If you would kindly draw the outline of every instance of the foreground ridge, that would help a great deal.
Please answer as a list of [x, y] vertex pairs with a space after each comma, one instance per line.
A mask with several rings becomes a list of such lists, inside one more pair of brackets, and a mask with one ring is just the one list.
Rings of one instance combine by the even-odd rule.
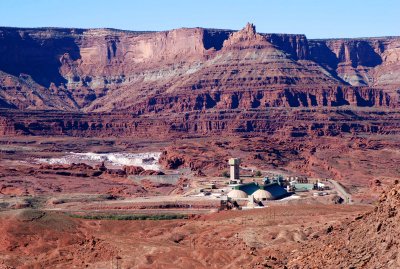
[[299, 252], [299, 256], [293, 259], [289, 264], [291, 268], [310, 268], [331, 266], [349, 268], [398, 268], [400, 265], [400, 258], [398, 254], [398, 249], [400, 242], [399, 234], [400, 230], [399, 223], [400, 217], [398, 210], [400, 203], [400, 185], [397, 184], [381, 195], [378, 204], [373, 211], [357, 217], [349, 223], [336, 227], [325, 237], [319, 238], [304, 246]]

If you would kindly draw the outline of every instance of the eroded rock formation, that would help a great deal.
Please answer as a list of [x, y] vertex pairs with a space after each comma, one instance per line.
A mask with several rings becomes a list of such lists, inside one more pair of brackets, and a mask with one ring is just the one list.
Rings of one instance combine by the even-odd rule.
[[[140, 135], [147, 132], [167, 135], [187, 133], [191, 135], [219, 133], [224, 132], [273, 133], [284, 129], [290, 133], [294, 129], [303, 128], [325, 134], [335, 130], [350, 132], [361, 130], [381, 133], [390, 132], [388, 125], [393, 124], [393, 132], [397, 132], [397, 109], [399, 105], [399, 37], [381, 38], [309, 40], [303, 35], [275, 34], [258, 34], [254, 25], [249, 24], [240, 31], [195, 28], [191, 29], [186, 28], [162, 32], [134, 32], [109, 29], [58, 29], [46, 28], [36, 29], [0, 28], [0, 92], [0, 134], [101, 136], [106, 135]], [[323, 115], [337, 116], [343, 108], [355, 114], [340, 122], [329, 123], [331, 118]], [[299, 118], [307, 122], [307, 126], [299, 125]], [[370, 123], [376, 117], [383, 121]], [[359, 122], [346, 123], [357, 118]]]
[[331, 226], [326, 230], [326, 235], [315, 237], [297, 252], [298, 257], [293, 257], [289, 264], [289, 268], [321, 268], [325, 267], [354, 268], [398, 268], [400, 265], [400, 258], [398, 254], [398, 249], [400, 241], [399, 235], [399, 217], [398, 210], [400, 203], [400, 187], [396, 185], [381, 196], [378, 206], [375, 207], [374, 211], [357, 217], [353, 220], [341, 225], [335, 227]]

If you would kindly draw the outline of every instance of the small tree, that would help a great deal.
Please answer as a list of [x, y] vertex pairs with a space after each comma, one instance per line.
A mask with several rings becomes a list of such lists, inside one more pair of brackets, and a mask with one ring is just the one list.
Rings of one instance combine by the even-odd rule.
[[221, 175], [223, 176], [221, 177], [229, 178], [230, 176], [229, 172], [227, 171], [223, 171]]
[[262, 172], [260, 171], [256, 171], [255, 174], [255, 176], [260, 177], [262, 176]]

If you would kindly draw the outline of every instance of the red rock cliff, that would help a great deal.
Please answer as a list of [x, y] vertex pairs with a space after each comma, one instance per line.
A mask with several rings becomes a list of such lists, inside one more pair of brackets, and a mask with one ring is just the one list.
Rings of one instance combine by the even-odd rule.
[[392, 89], [400, 85], [400, 63], [400, 38], [396, 37], [389, 37], [385, 38], [344, 39], [318, 40], [310, 40], [310, 48], [311, 58], [332, 72], [336, 74], [344, 81], [352, 85], [365, 85]]
[[[134, 32], [109, 29], [34, 29], [0, 28], [0, 95], [0, 107], [4, 109], [3, 133], [19, 132], [24, 134], [47, 133], [39, 128], [46, 128], [50, 132], [64, 134], [95, 133], [99, 130], [117, 134], [116, 128], [133, 134], [137, 126], [160, 129], [170, 129], [167, 125], [190, 132], [198, 130], [245, 130], [249, 132], [260, 129], [259, 124], [251, 120], [243, 127], [241, 122], [238, 126], [221, 122], [208, 128], [207, 117], [217, 119], [227, 111], [244, 115], [246, 110], [252, 110], [261, 117], [272, 108], [350, 108], [356, 110], [366, 107], [378, 109], [397, 109], [399, 105], [399, 38], [334, 39], [328, 40], [308, 40], [304, 35], [270, 34], [258, 34], [254, 25], [248, 24], [243, 30], [237, 31], [195, 28], [190, 30], [186, 28], [162, 32]], [[41, 116], [37, 114], [29, 120], [11, 113], [13, 109], [28, 111], [45, 109], [59, 111]], [[58, 119], [65, 111], [73, 111], [81, 115], [75, 120]], [[109, 118], [102, 117], [104, 112], [113, 114], [119, 123], [112, 125]], [[51, 125], [42, 123], [43, 117], [47, 117]], [[186, 113], [191, 116], [190, 121], [185, 117]], [[154, 117], [161, 117], [153, 123]]]

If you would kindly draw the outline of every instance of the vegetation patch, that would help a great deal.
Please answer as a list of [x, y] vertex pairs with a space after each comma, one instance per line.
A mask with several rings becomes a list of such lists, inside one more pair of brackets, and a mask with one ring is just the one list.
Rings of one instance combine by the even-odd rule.
[[85, 219], [100, 220], [168, 220], [181, 219], [185, 219], [189, 216], [186, 215], [180, 214], [167, 214], [145, 215], [135, 215], [137, 214], [131, 215], [85, 215], [73, 214], [69, 214], [70, 217], [77, 218]]
[[5, 202], [0, 202], [0, 209], [5, 209], [9, 207], [11, 205], [9, 203]]
[[38, 209], [42, 208], [46, 201], [46, 199], [45, 197], [35, 196], [31, 196], [33, 197], [28, 197], [24, 199], [26, 206], [27, 207], [34, 209]]

